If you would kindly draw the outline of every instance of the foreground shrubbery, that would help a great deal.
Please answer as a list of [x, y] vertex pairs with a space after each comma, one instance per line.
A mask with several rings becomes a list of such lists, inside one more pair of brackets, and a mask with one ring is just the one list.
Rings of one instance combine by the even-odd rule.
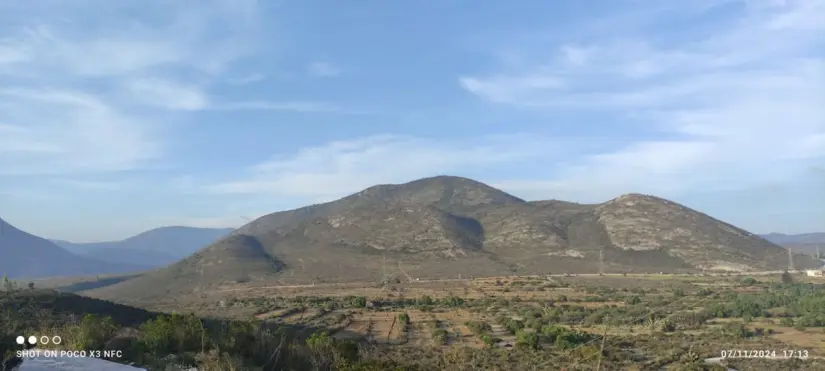
[[[166, 370], [169, 364], [196, 366], [202, 371], [221, 370], [334, 370], [351, 371], [390, 370], [474, 370], [593, 369], [597, 362], [607, 369], [626, 369], [630, 364], [653, 370], [666, 365], [669, 369], [702, 370], [701, 358], [715, 355], [720, 346], [734, 343], [771, 344], [770, 332], [747, 324], [761, 317], [772, 317], [786, 326], [807, 327], [825, 325], [825, 288], [815, 285], [792, 283], [770, 284], [744, 278], [737, 283], [739, 292], [722, 288], [685, 290], [662, 289], [657, 292], [641, 290], [589, 289], [597, 297], [583, 296], [567, 298], [560, 295], [546, 300], [492, 297], [464, 299], [452, 295], [438, 299], [427, 297], [378, 301], [356, 296], [340, 298], [295, 297], [260, 302], [261, 308], [276, 304], [285, 309], [292, 302], [324, 308], [326, 312], [340, 308], [352, 308], [358, 311], [395, 311], [395, 325], [410, 330], [422, 325], [428, 327], [434, 347], [418, 346], [392, 347], [335, 339], [327, 333], [255, 321], [236, 321], [205, 319], [185, 314], [158, 314], [77, 296], [17, 294], [10, 301], [0, 293], [0, 355], [18, 349], [13, 336], [28, 333], [60, 334], [64, 340], [62, 347], [77, 349], [108, 349], [125, 351], [123, 361], [133, 362], [153, 370]], [[491, 320], [474, 320], [464, 323], [489, 348], [475, 349], [437, 346], [462, 342], [459, 333], [449, 331], [450, 322], [422, 320], [411, 307], [440, 311], [460, 307], [495, 315]], [[603, 350], [601, 331], [625, 326], [632, 335], [610, 335]], [[599, 302], [608, 299], [625, 304], [586, 307], [569, 304], [577, 300]], [[493, 326], [506, 329], [511, 340], [503, 341], [493, 336]], [[700, 335], [674, 335], [673, 331], [702, 330]], [[712, 325], [707, 323], [719, 318], [732, 318]], [[347, 319], [346, 314], [338, 314], [337, 324]], [[90, 313], [76, 317], [70, 313]]]

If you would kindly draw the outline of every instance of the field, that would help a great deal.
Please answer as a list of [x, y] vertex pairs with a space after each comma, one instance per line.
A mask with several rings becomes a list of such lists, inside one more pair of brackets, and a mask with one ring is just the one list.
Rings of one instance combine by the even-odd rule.
[[[401, 369], [512, 370], [554, 369], [581, 370], [684, 370], [721, 369], [722, 364], [737, 370], [825, 370], [825, 294], [825, 279], [777, 274], [757, 276], [647, 275], [517, 276], [430, 281], [300, 285], [235, 286], [154, 303], [140, 303], [140, 307], [163, 312], [191, 312], [203, 318], [229, 319], [275, 328], [299, 329], [295, 341], [302, 342], [313, 334], [328, 333], [332, 342], [357, 342], [362, 359], [391, 363]], [[718, 359], [724, 352], [742, 355], [751, 350], [758, 359]]]
[[[249, 286], [238, 285], [164, 303], [154, 303], [156, 309], [168, 311], [185, 307], [203, 316], [259, 320], [271, 323], [321, 329], [340, 339], [362, 339], [377, 346], [405, 349], [425, 349], [442, 353], [460, 348], [485, 349], [531, 348], [548, 352], [563, 350], [565, 356], [578, 352], [598, 353], [604, 336], [604, 350], [601, 357], [585, 355], [583, 362], [591, 367], [602, 357], [602, 366], [612, 363], [619, 367], [634, 365], [648, 369], [690, 357], [702, 360], [717, 357], [726, 349], [770, 349], [782, 356], [786, 350], [806, 350], [808, 364], [825, 355], [825, 313], [790, 313], [787, 305], [806, 306], [791, 302], [782, 305], [760, 302], [796, 296], [798, 300], [815, 300], [815, 294], [825, 291], [811, 284], [823, 279], [793, 276], [794, 283], [782, 283], [778, 274], [757, 276], [648, 275], [516, 276], [408, 282]], [[789, 361], [773, 360], [776, 365]]]

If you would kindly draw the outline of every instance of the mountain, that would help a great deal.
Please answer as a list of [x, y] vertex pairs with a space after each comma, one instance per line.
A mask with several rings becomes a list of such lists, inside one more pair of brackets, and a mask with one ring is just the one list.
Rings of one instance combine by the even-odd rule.
[[782, 245], [787, 244], [825, 244], [825, 233], [816, 233], [794, 234], [770, 233], [771, 234], [760, 235], [764, 238], [774, 243]]
[[[676, 203], [649, 195], [627, 194], [601, 204], [587, 205], [554, 200], [528, 202], [471, 179], [447, 176], [439, 176], [397, 185], [379, 185], [332, 202], [266, 215], [236, 230], [229, 236], [177, 264], [100, 290], [95, 294], [137, 297], [190, 293], [229, 284], [262, 280], [279, 280], [283, 282], [307, 282], [369, 280], [381, 281], [393, 276], [401, 279], [512, 274], [571, 273], [598, 272], [601, 254], [606, 272], [684, 272], [704, 270], [753, 271], [779, 270], [788, 267], [788, 255], [786, 250], [758, 236]], [[795, 257], [796, 266], [801, 268], [821, 265], [809, 257]]]
[[85, 243], [75, 243], [58, 240], [51, 240], [56, 244], [79, 255], [91, 257], [110, 262], [139, 264], [151, 267], [165, 266], [180, 260], [189, 255], [227, 235], [234, 230], [230, 228], [200, 228], [175, 226], [153, 229], [120, 241]]
[[0, 274], [5, 274], [11, 278], [32, 278], [66, 276], [91, 275], [126, 272], [143, 270], [147, 268], [138, 264], [121, 264], [106, 262], [76, 255], [47, 240], [22, 231], [0, 219]]
[[818, 253], [825, 256], [825, 233], [815, 233], [795, 234], [791, 235], [778, 233], [772, 233], [763, 235], [762, 237], [774, 243], [793, 250], [795, 252], [814, 256]]

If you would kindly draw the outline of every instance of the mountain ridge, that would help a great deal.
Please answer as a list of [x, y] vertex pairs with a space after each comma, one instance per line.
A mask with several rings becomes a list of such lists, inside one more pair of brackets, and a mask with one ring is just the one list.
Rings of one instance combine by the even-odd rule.
[[84, 243], [77, 243], [61, 240], [50, 240], [58, 245], [74, 253], [82, 256], [95, 257], [101, 260], [117, 263], [135, 263], [151, 267], [159, 267], [174, 263], [204, 247], [231, 233], [235, 229], [229, 228], [203, 228], [183, 226], [165, 226], [148, 230], [122, 240]]
[[[482, 275], [598, 272], [600, 255], [604, 260], [604, 270], [615, 272], [697, 272], [703, 270], [738, 271], [775, 270], [787, 267], [787, 251], [761, 237], [677, 203], [653, 196], [634, 193], [623, 195], [599, 204], [579, 204], [558, 200], [526, 201], [474, 180], [459, 177], [439, 176], [401, 184], [373, 186], [335, 201], [265, 215], [234, 231], [230, 236], [254, 238], [266, 254], [265, 260], [278, 261], [278, 266], [257, 279], [286, 282], [328, 282], [362, 280], [386, 280], [387, 276], [439, 278]], [[104, 289], [100, 293], [135, 295], [153, 285], [145, 285], [147, 278], [141, 277]], [[161, 273], [154, 273], [154, 277], [164, 276], [174, 287], [174, 270], [188, 274], [207, 267], [175, 265]], [[233, 246], [226, 238], [198, 253], [218, 257]], [[799, 268], [821, 265], [806, 256], [794, 260]], [[214, 280], [198, 287], [230, 285], [238, 281]], [[179, 285], [171, 290], [182, 293], [192, 292], [194, 285]], [[207, 269], [220, 269], [212, 263]]]
[[10, 278], [34, 278], [90, 275], [139, 271], [149, 268], [138, 264], [117, 264], [79, 256], [72, 253], [45, 239], [21, 230], [0, 218], [0, 273], [5, 274]]

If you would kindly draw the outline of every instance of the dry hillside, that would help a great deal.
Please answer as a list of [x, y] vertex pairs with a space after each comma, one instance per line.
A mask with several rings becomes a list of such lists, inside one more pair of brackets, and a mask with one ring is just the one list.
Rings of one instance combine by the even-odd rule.
[[[398, 185], [378, 185], [336, 201], [264, 216], [235, 231], [231, 236], [170, 267], [93, 292], [101, 296], [142, 297], [193, 292], [223, 285], [254, 280], [289, 283], [330, 282], [362, 280], [445, 278], [449, 277], [512, 274], [563, 273], [596, 273], [602, 253], [605, 272], [697, 271], [702, 269], [760, 271], [785, 269], [788, 263], [786, 250], [755, 235], [668, 200], [644, 195], [628, 194], [595, 206], [553, 200], [527, 202], [481, 183], [465, 178], [440, 176]], [[818, 266], [818, 262], [809, 257], [797, 256], [795, 262], [798, 268]]]

